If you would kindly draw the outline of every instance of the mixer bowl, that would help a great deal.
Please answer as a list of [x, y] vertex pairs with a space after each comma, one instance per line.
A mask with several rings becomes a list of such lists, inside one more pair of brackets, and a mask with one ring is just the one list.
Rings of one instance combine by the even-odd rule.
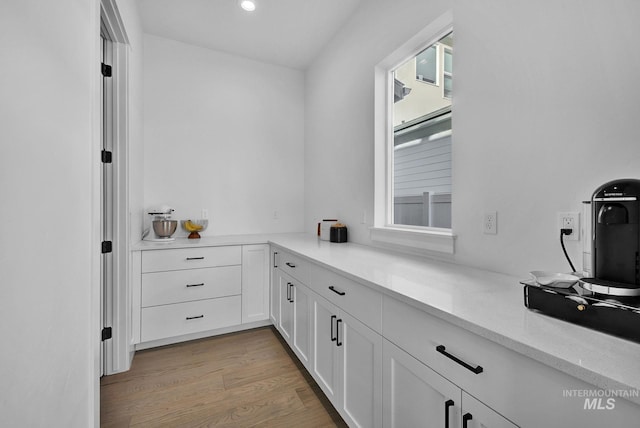
[[156, 235], [160, 238], [169, 238], [176, 231], [177, 225], [177, 220], [153, 220], [153, 229]]

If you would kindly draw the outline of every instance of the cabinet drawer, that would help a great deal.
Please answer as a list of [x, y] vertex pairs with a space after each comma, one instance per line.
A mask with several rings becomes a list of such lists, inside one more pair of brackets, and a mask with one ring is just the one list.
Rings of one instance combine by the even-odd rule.
[[206, 247], [174, 249], [146, 251], [142, 252], [142, 272], [152, 272], [209, 267], [236, 265], [241, 263], [241, 246], [223, 246], [221, 247]]
[[274, 260], [275, 264], [274, 267], [280, 268], [280, 270], [304, 283], [307, 281], [307, 273], [310, 262], [306, 261], [302, 258], [280, 249], [275, 249], [276, 255]]
[[222, 298], [210, 299], [167, 305], [143, 308], [141, 312], [141, 341], [143, 342], [226, 327], [241, 324], [241, 296], [232, 296]]
[[309, 269], [309, 282], [307, 285], [323, 297], [350, 314], [376, 332], [382, 332], [382, 294], [370, 288], [314, 264], [310, 264]]
[[146, 307], [206, 299], [235, 295], [241, 294], [241, 267], [237, 265], [212, 268], [146, 273], [142, 274], [142, 307]]
[[[511, 385], [505, 384], [505, 373], [519, 372], [513, 365], [518, 363], [517, 358], [510, 358], [513, 352], [407, 304], [385, 295], [383, 306], [383, 336], [466, 391], [486, 403], [488, 397], [494, 389], [504, 395], [505, 391], [514, 392]], [[469, 368], [482, 367], [482, 372], [477, 374]], [[461, 361], [457, 362], [442, 352], [453, 356]], [[444, 346], [440, 353], [437, 346]], [[462, 362], [470, 367], [465, 367]]]

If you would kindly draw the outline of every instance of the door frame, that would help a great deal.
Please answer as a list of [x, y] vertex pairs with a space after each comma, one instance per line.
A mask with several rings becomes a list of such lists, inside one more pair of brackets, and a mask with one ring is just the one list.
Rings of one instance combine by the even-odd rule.
[[[111, 321], [112, 337], [98, 345], [102, 352], [101, 359], [104, 363], [104, 374], [109, 375], [129, 369], [134, 350], [131, 344], [131, 300], [129, 283], [130, 257], [129, 174], [129, 56], [130, 46], [127, 34], [115, 0], [100, 0], [100, 33], [106, 40], [112, 62], [112, 81], [110, 93], [104, 95], [112, 98], [110, 111], [106, 112], [111, 117], [104, 122], [109, 126], [108, 132], [112, 137], [113, 155], [111, 160], [113, 199], [111, 214], [112, 222], [112, 261], [111, 265], [112, 289], [104, 294], [101, 285], [98, 294], [106, 296], [106, 301], [101, 303], [96, 310], [101, 316], [103, 307], [107, 310], [100, 322], [102, 330], [103, 318]], [[102, 74], [98, 77], [102, 86]]]

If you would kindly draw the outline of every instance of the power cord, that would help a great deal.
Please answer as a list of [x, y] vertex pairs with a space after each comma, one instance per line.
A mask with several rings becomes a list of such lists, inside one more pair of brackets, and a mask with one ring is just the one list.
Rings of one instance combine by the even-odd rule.
[[566, 228], [564, 228], [560, 230], [560, 241], [562, 249], [567, 260], [571, 268], [571, 272], [575, 272], [575, 269], [573, 264], [565, 248], [563, 236], [572, 234], [572, 229]]

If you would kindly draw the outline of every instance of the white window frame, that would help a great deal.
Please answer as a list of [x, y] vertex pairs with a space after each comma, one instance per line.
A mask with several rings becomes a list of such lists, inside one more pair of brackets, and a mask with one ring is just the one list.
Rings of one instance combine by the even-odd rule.
[[442, 88], [443, 98], [447, 99], [451, 99], [451, 96], [446, 96], [445, 93], [445, 84], [447, 77], [451, 78], [452, 79], [453, 72], [447, 72], [445, 68], [446, 60], [445, 62], [445, 57], [448, 51], [453, 56], [453, 52], [452, 48], [447, 47], [443, 47], [442, 51], [443, 53], [443, 59], [442, 57], [443, 64], [442, 68], [443, 72], [442, 81]]
[[439, 17], [378, 64], [375, 68], [374, 108], [375, 112], [374, 145], [374, 225], [370, 229], [371, 240], [381, 243], [438, 253], [453, 254], [455, 237], [452, 229], [445, 229], [393, 224], [392, 218], [393, 196], [392, 166], [393, 134], [393, 70], [415, 56], [424, 49], [436, 43], [442, 38], [453, 31], [453, 13], [449, 11]]

